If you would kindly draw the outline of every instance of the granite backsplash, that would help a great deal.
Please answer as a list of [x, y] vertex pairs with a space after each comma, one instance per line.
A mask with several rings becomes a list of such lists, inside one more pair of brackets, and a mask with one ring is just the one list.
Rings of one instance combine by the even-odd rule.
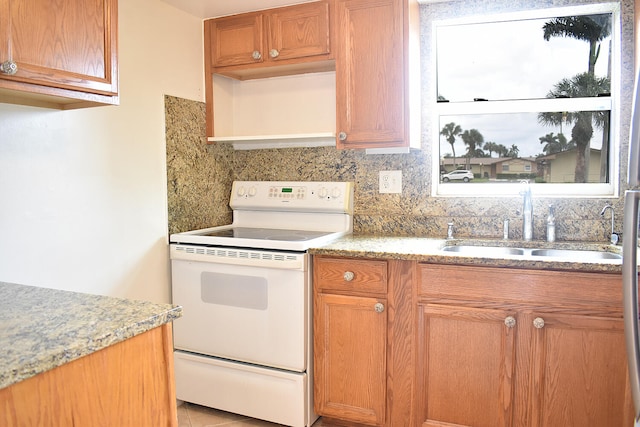
[[[355, 186], [354, 233], [362, 234], [436, 237], [446, 237], [447, 223], [455, 222], [456, 236], [468, 238], [502, 238], [504, 218], [510, 218], [510, 239], [521, 239], [522, 218], [515, 213], [522, 205], [521, 197], [497, 198], [444, 198], [431, 196], [429, 153], [425, 150], [402, 154], [367, 155], [363, 150], [338, 150], [332, 147], [292, 148], [235, 151], [230, 144], [220, 143], [209, 146], [206, 141], [204, 103], [165, 95], [169, 232], [173, 233], [231, 223], [231, 213], [228, 203], [232, 182], [238, 180], [353, 181]], [[546, 230], [545, 221], [549, 203], [554, 203], [556, 210], [556, 235], [558, 241], [586, 241], [605, 242], [609, 239], [611, 219], [608, 212], [604, 219], [599, 214], [606, 202], [613, 203], [616, 215], [616, 231], [622, 228], [622, 199], [551, 199], [535, 198], [534, 203], [534, 239], [544, 239]], [[382, 194], [378, 192], [380, 170], [402, 170], [402, 194]]]

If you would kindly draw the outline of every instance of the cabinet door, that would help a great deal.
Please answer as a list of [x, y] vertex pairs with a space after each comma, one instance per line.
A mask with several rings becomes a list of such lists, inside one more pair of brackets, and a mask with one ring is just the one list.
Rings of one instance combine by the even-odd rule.
[[529, 327], [532, 331], [532, 346], [529, 391], [529, 417], [524, 424], [531, 427], [556, 426], [609, 427], [633, 425], [632, 407], [629, 392], [623, 321], [619, 319], [575, 315], [543, 314], [524, 315], [519, 328]]
[[387, 301], [381, 299], [320, 293], [316, 295], [314, 306], [314, 386], [315, 411], [319, 414], [327, 417], [371, 425], [382, 426], [385, 421], [386, 386], [386, 349], [387, 319], [386, 310], [380, 311]]
[[117, 0], [68, 0], [61, 2], [6, 0], [0, 4], [9, 10], [0, 9], [0, 14], [4, 15], [1, 22], [7, 31], [0, 35], [0, 62], [11, 59], [18, 65], [18, 72], [11, 76], [0, 74], [0, 86], [12, 89], [21, 89], [16, 84], [20, 82], [55, 88], [67, 89], [102, 95], [116, 95], [118, 90], [117, 77]]
[[326, 1], [321, 1], [279, 9], [268, 15], [269, 30], [268, 49], [269, 60], [277, 61], [330, 54], [329, 5]]
[[510, 311], [425, 304], [419, 307], [417, 398], [418, 418], [417, 425], [424, 427], [459, 426], [488, 427], [510, 426], [512, 418], [515, 363], [515, 338], [519, 325], [515, 325], [516, 315]]
[[337, 108], [336, 127], [338, 148], [391, 147], [404, 145], [405, 128], [404, 99], [404, 91], [403, 0], [339, 0], [336, 5], [336, 88]]
[[263, 15], [259, 13], [249, 13], [230, 17], [208, 20], [205, 25], [211, 26], [208, 33], [211, 38], [209, 45], [211, 50], [211, 67], [219, 67], [251, 64], [264, 62], [265, 56], [263, 39]]

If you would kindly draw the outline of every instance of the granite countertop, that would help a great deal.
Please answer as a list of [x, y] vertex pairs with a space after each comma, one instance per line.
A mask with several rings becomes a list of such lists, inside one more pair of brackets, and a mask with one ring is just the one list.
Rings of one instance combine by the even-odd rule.
[[310, 249], [309, 252], [314, 255], [322, 255], [384, 259], [413, 260], [420, 262], [427, 262], [445, 264], [476, 265], [502, 267], [602, 272], [621, 273], [622, 269], [621, 260], [585, 260], [578, 262], [574, 262], [552, 258], [533, 259], [516, 256], [466, 256], [461, 254], [441, 252], [442, 247], [453, 245], [494, 246], [504, 246], [522, 248], [563, 249], [598, 251], [606, 251], [621, 254], [622, 247], [604, 243], [582, 242], [560, 242], [548, 243], [544, 241], [538, 241], [471, 239], [454, 239], [450, 240], [434, 238], [418, 237], [400, 237], [357, 235], [348, 235], [322, 246]]
[[0, 369], [0, 389], [54, 368], [172, 321], [182, 315], [182, 308], [178, 306], [79, 293], [0, 282]]

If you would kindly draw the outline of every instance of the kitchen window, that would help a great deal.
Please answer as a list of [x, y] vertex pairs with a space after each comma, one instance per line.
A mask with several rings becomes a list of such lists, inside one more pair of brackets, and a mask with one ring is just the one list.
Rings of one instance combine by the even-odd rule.
[[[430, 65], [435, 63], [427, 108], [434, 115], [430, 125], [434, 140], [432, 188], [434, 195], [450, 196], [511, 195], [520, 191], [522, 179], [534, 183], [533, 194], [551, 196], [616, 196], [618, 191], [619, 146], [618, 101], [620, 66], [620, 6], [616, 2], [498, 14], [480, 17], [434, 20], [428, 26], [431, 34]], [[477, 178], [468, 183], [441, 180], [439, 176], [456, 169], [471, 170]], [[437, 4], [428, 7], [450, 7]]]

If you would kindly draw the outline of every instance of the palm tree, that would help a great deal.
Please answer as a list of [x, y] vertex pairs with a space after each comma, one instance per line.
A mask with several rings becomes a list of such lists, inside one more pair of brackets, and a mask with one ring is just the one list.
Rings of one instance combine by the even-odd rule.
[[507, 155], [508, 157], [517, 158], [518, 158], [519, 154], [519, 149], [516, 145], [512, 145], [511, 148], [509, 148]]
[[484, 142], [484, 138], [482, 134], [476, 129], [469, 130], [465, 130], [461, 135], [463, 141], [467, 147], [467, 152], [466, 169], [470, 171], [470, 164], [471, 158], [476, 152], [476, 148], [479, 144], [481, 146]]
[[[588, 158], [591, 139], [593, 135], [593, 125], [599, 128], [605, 128], [608, 122], [608, 111], [591, 112], [586, 110], [576, 112], [547, 112], [538, 114], [538, 122], [545, 125], [558, 126], [564, 122], [573, 123], [570, 143], [575, 144], [577, 149], [576, 154], [575, 183], [586, 183], [588, 176]], [[569, 97], [574, 98], [596, 96], [600, 93], [610, 92], [610, 80], [605, 77], [599, 78], [587, 73], [581, 73], [570, 79], [564, 79], [555, 85], [553, 89], [548, 93], [547, 98]]]
[[452, 122], [445, 125], [439, 134], [444, 136], [451, 146], [453, 154], [453, 162], [454, 170], [456, 167], [456, 157], [455, 148], [454, 144], [455, 144], [456, 137], [460, 135], [462, 131], [461, 127], [453, 122]]
[[489, 153], [488, 157], [492, 157], [492, 153], [494, 152], [499, 153], [499, 144], [490, 141], [485, 143], [484, 142], [483, 149]]
[[[609, 93], [609, 78], [605, 78], [606, 83], [595, 77], [595, 65], [600, 53], [600, 42], [611, 34], [611, 14], [606, 14], [563, 17], [553, 19], [543, 25], [544, 39], [549, 41], [551, 37], [569, 37], [589, 42], [588, 71], [584, 74], [580, 74], [569, 80], [564, 78], [547, 97], [562, 97], [571, 96], [571, 92], [577, 93], [582, 92], [582, 96], [597, 96], [601, 93]], [[572, 132], [572, 140], [577, 146], [575, 177], [574, 182], [587, 182], [588, 174], [588, 161], [590, 150], [590, 142], [593, 132], [591, 112], [578, 112], [573, 114], [570, 122], [575, 123]], [[605, 131], [605, 142], [608, 132], [608, 118], [603, 117], [602, 113], [597, 113], [601, 117], [596, 117], [596, 125]], [[551, 118], [549, 113], [540, 113], [539, 122], [547, 124], [557, 124], [562, 123], [555, 118]], [[606, 86], [607, 90], [594, 91], [601, 85]], [[606, 151], [603, 143], [603, 152]]]
[[561, 152], [571, 148], [573, 144], [568, 143], [566, 138], [563, 133], [559, 133], [556, 135], [552, 132], [539, 138], [540, 143], [544, 144], [543, 151], [545, 155], [547, 155]]
[[590, 15], [563, 17], [554, 18], [543, 25], [544, 39], [548, 42], [551, 37], [569, 37], [589, 42], [589, 52], [588, 73], [594, 76], [595, 70], [595, 65], [600, 52], [600, 42], [610, 35], [611, 31], [611, 16], [608, 14], [601, 14], [597, 15]]
[[502, 144], [498, 144], [497, 147], [496, 151], [498, 155], [499, 159], [501, 157], [506, 157], [508, 153], [509, 149], [508, 151], [507, 147]]

